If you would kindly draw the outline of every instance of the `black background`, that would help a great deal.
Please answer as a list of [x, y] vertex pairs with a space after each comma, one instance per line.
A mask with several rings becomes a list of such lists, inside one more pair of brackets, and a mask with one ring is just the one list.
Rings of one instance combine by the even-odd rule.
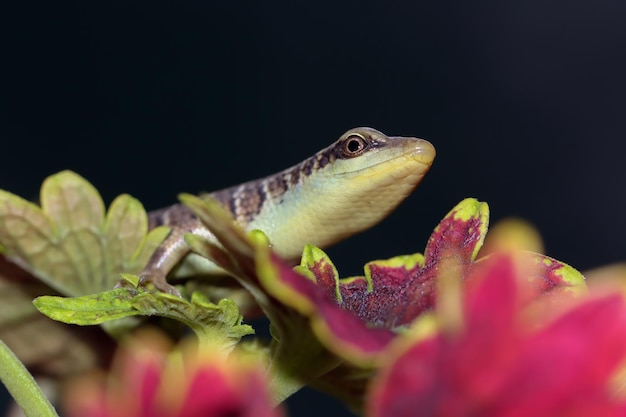
[[[425, 137], [438, 148], [437, 160], [422, 185], [395, 213], [377, 227], [329, 250], [343, 276], [358, 274], [366, 260], [421, 251], [432, 228], [460, 199], [470, 196], [489, 202], [493, 221], [512, 215], [522, 216], [540, 227], [549, 254], [582, 270], [624, 259], [623, 237], [626, 232], [623, 153], [626, 130], [626, 1], [422, 1], [322, 3], [188, 0], [175, 2], [129, 0], [68, 2], [32, 1], [5, 3], [0, 10], [3, 31], [0, 91], [0, 188], [34, 199], [44, 177], [63, 169], [73, 169], [95, 184], [108, 204], [118, 193], [131, 193], [150, 210], [173, 203], [178, 192], [209, 191], [268, 174], [291, 165], [323, 148], [352, 126], [370, 125], [388, 134]], [[289, 402], [291, 415], [318, 416], [322, 409], [343, 416], [341, 407], [312, 392], [303, 392]]]

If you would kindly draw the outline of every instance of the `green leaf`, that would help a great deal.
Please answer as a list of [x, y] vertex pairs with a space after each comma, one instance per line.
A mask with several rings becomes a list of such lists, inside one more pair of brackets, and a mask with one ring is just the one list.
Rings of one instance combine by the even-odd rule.
[[47, 178], [43, 183], [40, 194], [41, 203], [40, 207], [4, 190], [0, 190], [0, 245], [6, 257], [60, 293], [73, 296], [99, 292], [112, 288], [117, 281], [121, 272], [139, 272], [153, 251], [168, 233], [167, 228], [158, 228], [147, 234], [147, 215], [139, 201], [127, 195], [122, 195], [115, 199], [105, 217], [104, 204], [96, 189], [82, 177], [70, 171], [64, 171]]
[[158, 228], [147, 234], [147, 216], [140, 202], [125, 194], [114, 200], [106, 214], [101, 197], [91, 184], [73, 172], [64, 171], [45, 179], [41, 189], [41, 207], [9, 192], [0, 190], [0, 322], [0, 336], [26, 364], [50, 375], [62, 375], [78, 372], [93, 366], [109, 355], [114, 343], [101, 329], [66, 326], [43, 317], [32, 305], [33, 298], [42, 295], [67, 295], [76, 296], [101, 292], [113, 288], [121, 272], [139, 272], [168, 232], [168, 228]]
[[242, 324], [242, 319], [237, 306], [232, 300], [224, 299], [215, 304], [199, 292], [193, 293], [190, 301], [165, 293], [151, 291], [141, 286], [137, 287], [138, 278], [128, 274], [122, 274], [127, 286], [97, 294], [71, 298], [66, 298], [55, 296], [43, 296], [36, 299], [33, 303], [38, 310], [52, 319], [72, 324], [83, 325], [93, 325], [131, 316], [158, 316], [173, 319], [183, 323], [194, 331], [203, 345], [215, 346], [229, 352], [243, 336], [255, 333], [251, 326]]
[[33, 303], [38, 310], [52, 319], [66, 323], [81, 325], [89, 325], [100, 324], [108, 321], [136, 315], [141, 313], [134, 309], [131, 301], [134, 294], [126, 288], [118, 288], [113, 290], [93, 295], [72, 298], [68, 298], [56, 296], [42, 296], [35, 299]]

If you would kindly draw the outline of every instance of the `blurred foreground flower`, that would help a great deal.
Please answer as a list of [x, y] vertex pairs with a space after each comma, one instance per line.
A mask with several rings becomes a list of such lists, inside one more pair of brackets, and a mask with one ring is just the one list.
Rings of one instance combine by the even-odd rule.
[[455, 417], [594, 416], [626, 416], [626, 404], [611, 391], [612, 383], [626, 357], [626, 304], [623, 294], [616, 292], [576, 300], [560, 292], [555, 304], [554, 297], [532, 297], [537, 288], [528, 278], [524, 264], [516, 256], [500, 254], [482, 260], [466, 282], [463, 293], [458, 299], [461, 323], [450, 325], [449, 309], [439, 309], [434, 317], [424, 318], [406, 335], [396, 342], [387, 363], [373, 383], [368, 400], [368, 415], [390, 417], [419, 416]]
[[283, 415], [281, 411], [272, 407], [262, 370], [255, 364], [233, 353], [229, 357], [218, 351], [197, 350], [190, 346], [169, 352], [167, 343], [161, 338], [152, 334], [135, 339], [122, 347], [117, 356], [111, 374], [107, 377], [100, 375], [81, 378], [68, 386], [65, 403], [69, 416], [76, 417], [211, 417], [279, 417]]

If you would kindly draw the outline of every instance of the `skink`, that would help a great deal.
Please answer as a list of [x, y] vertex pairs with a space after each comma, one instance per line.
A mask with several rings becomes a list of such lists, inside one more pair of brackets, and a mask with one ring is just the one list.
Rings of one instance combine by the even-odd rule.
[[[409, 137], [389, 137], [372, 128], [361, 127], [347, 131], [336, 142], [295, 166], [270, 176], [207, 194], [221, 203], [245, 230], [260, 229], [267, 235], [275, 251], [285, 259], [296, 261], [307, 243], [323, 248], [371, 227], [381, 221], [409, 195], [424, 177], [435, 157], [435, 149], [427, 140]], [[151, 282], [162, 291], [177, 293], [166, 281], [168, 274], [179, 277], [220, 273], [220, 269], [205, 258], [192, 254], [184, 239], [186, 233], [198, 234], [209, 239], [214, 239], [212, 235], [186, 206], [178, 204], [149, 213], [150, 229], [163, 224], [172, 230], [152, 256], [141, 276], [141, 283]]]

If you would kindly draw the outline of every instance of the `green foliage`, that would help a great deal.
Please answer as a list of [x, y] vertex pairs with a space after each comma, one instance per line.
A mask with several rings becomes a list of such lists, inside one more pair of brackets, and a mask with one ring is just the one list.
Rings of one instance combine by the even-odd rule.
[[71, 171], [64, 171], [45, 179], [40, 192], [41, 208], [9, 192], [0, 190], [0, 246], [6, 258], [25, 269], [44, 283], [64, 295], [76, 296], [105, 291], [113, 287], [122, 272], [138, 273], [147, 262], [150, 255], [168, 233], [168, 228], [157, 228], [148, 233], [147, 214], [139, 201], [127, 195], [122, 195], [115, 199], [105, 216], [104, 204], [96, 189], [84, 179]]
[[243, 336], [255, 333], [250, 325], [242, 325], [242, 318], [236, 304], [228, 299], [222, 299], [216, 304], [211, 303], [201, 292], [195, 292], [189, 301], [166, 293], [151, 291], [141, 286], [137, 287], [138, 278], [124, 273], [125, 286], [100, 293], [80, 297], [68, 298], [53, 296], [42, 296], [34, 300], [34, 304], [37, 309], [51, 318], [66, 323], [81, 325], [94, 325], [131, 316], [156, 316], [173, 319], [183, 323], [193, 329], [202, 344], [215, 346], [222, 350], [230, 351]]
[[[73, 172], [65, 171], [45, 179], [41, 191], [41, 207], [0, 189], [0, 337], [30, 364], [49, 363], [49, 357], [64, 358], [52, 374], [57, 377], [92, 368], [110, 356], [117, 342], [145, 324], [167, 327], [178, 321], [194, 332], [202, 351], [228, 357], [239, 355], [264, 367], [273, 401], [277, 404], [307, 384], [334, 394], [356, 410], [361, 410], [371, 379], [388, 361], [390, 349], [408, 334], [411, 344], [414, 332], [421, 327], [422, 338], [450, 328], [463, 328], [462, 315], [444, 314], [442, 307], [455, 305], [438, 292], [462, 286], [490, 262], [490, 257], [477, 257], [487, 234], [489, 207], [474, 199], [464, 199], [443, 218], [428, 240], [424, 252], [366, 263], [363, 276], [342, 278], [329, 257], [317, 247], [305, 246], [301, 264], [294, 268], [271, 250], [271, 243], [261, 231], [244, 232], [217, 201], [182, 194], [181, 199], [216, 238], [210, 240], [189, 233], [184, 238], [193, 252], [215, 263], [233, 278], [206, 282], [206, 277], [194, 277], [179, 287], [182, 297], [160, 292], [137, 277], [169, 230], [161, 227], [148, 232], [147, 214], [139, 202], [126, 194], [116, 198], [106, 212], [101, 198], [93, 186]], [[511, 259], [518, 277], [533, 289], [526, 294], [528, 300], [558, 301], [585, 293], [584, 276], [568, 265], [540, 254], [520, 251]], [[255, 332], [243, 320], [259, 309], [271, 322], [272, 341], [268, 344], [255, 339], [242, 343], [242, 338]], [[96, 328], [100, 324], [116, 339], [111, 347], [78, 334], [77, 329]], [[432, 311], [444, 318], [437, 324]], [[182, 340], [182, 332], [169, 332]], [[32, 307], [36, 309], [55, 321], [47, 320]], [[59, 322], [77, 325], [61, 327]]]

